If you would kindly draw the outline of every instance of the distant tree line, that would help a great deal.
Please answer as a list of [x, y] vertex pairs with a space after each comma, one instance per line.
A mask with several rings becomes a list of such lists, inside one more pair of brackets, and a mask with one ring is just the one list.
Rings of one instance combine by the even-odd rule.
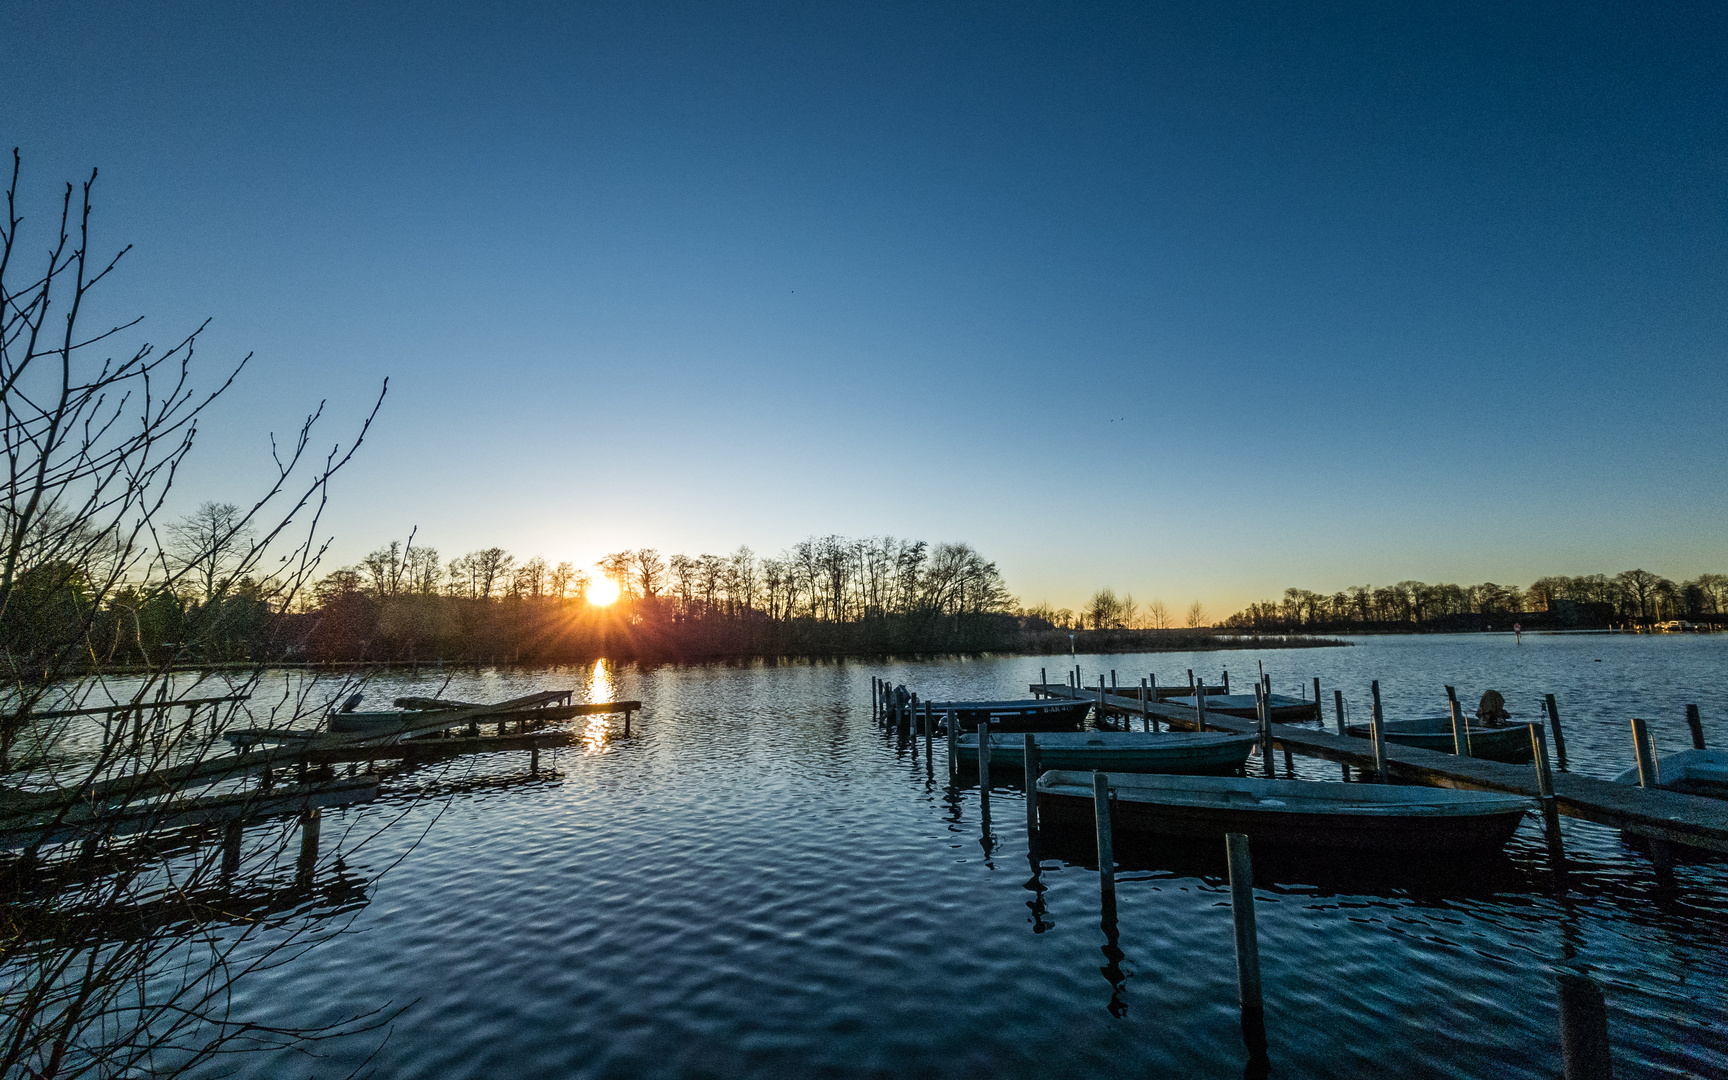
[[1286, 589], [1283, 599], [1258, 602], [1224, 620], [1224, 627], [1260, 631], [1428, 630], [1475, 629], [1518, 621], [1527, 628], [1584, 628], [1614, 625], [1647, 625], [1677, 621], [1712, 624], [1728, 622], [1728, 575], [1707, 573], [1680, 584], [1641, 568], [1612, 575], [1544, 576], [1525, 588], [1488, 582], [1471, 586], [1405, 581], [1382, 587], [1354, 585], [1329, 595], [1298, 588]]
[[600, 559], [594, 568], [620, 591], [615, 603], [596, 604], [596, 575], [566, 562], [519, 558], [495, 546], [443, 561], [435, 548], [396, 541], [321, 579], [304, 608], [291, 616], [306, 659], [401, 661], [446, 660], [535, 662], [598, 656], [678, 658], [885, 651], [963, 651], [1007, 647], [1025, 624], [996, 567], [969, 545], [877, 537], [854, 539], [831, 535], [804, 540], [776, 556], [758, 556], [746, 546], [725, 555], [665, 555], [651, 547], [615, 552]]

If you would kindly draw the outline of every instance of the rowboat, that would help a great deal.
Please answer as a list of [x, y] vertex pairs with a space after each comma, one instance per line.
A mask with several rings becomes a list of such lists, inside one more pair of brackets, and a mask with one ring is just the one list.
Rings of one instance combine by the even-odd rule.
[[[1529, 762], [1533, 757], [1532, 741], [1526, 724], [1492, 727], [1471, 723], [1468, 728], [1469, 750], [1471, 756], [1488, 760], [1512, 763]], [[1431, 716], [1386, 721], [1382, 724], [1386, 742], [1446, 753], [1456, 753], [1451, 716]], [[1348, 724], [1346, 730], [1349, 735], [1371, 739], [1370, 725], [1365, 723]]]
[[[1728, 798], [1728, 751], [1691, 749], [1659, 756], [1657, 770], [1661, 788], [1668, 790], [1720, 799]], [[1621, 773], [1613, 778], [1616, 783], [1639, 784], [1638, 769], [1634, 767]], [[996, 751], [992, 743], [992, 755]]]
[[337, 711], [329, 714], [329, 730], [333, 733], [352, 733], [385, 734], [398, 730], [411, 720], [426, 720], [426, 713], [402, 711]]
[[940, 720], [949, 713], [955, 715], [960, 731], [975, 731], [981, 719], [987, 718], [993, 729], [999, 732], [1044, 732], [1073, 731], [1080, 728], [1093, 705], [1090, 699], [1027, 699], [999, 701], [964, 701], [930, 702], [931, 714]]
[[[1175, 838], [1216, 839], [1231, 831], [1247, 834], [1253, 843], [1271, 846], [1423, 855], [1500, 849], [1517, 828], [1533, 801], [1519, 796], [1426, 787], [1234, 777], [1165, 776], [1107, 772], [1112, 795], [1111, 821], [1115, 830]], [[1055, 770], [1044, 773], [1036, 783], [1042, 815], [1050, 823], [1090, 824], [1094, 816], [1093, 772]]]
[[[1208, 714], [1226, 715], [1240, 718], [1257, 719], [1255, 699], [1253, 695], [1214, 695], [1209, 692], [1205, 696], [1205, 708]], [[1271, 694], [1272, 722], [1284, 723], [1313, 720], [1316, 715], [1314, 702]], [[1190, 695], [1167, 699], [1169, 705], [1195, 709], [1195, 697]]]
[[[1222, 774], [1238, 771], [1255, 744], [1255, 737], [1221, 733], [1045, 732], [1034, 735], [1039, 769], [1095, 769], [1133, 773]], [[989, 744], [992, 766], [1015, 771], [1024, 769], [1024, 736], [991, 735]], [[960, 737], [955, 745], [960, 763], [977, 766], [979, 749], [977, 734]]]

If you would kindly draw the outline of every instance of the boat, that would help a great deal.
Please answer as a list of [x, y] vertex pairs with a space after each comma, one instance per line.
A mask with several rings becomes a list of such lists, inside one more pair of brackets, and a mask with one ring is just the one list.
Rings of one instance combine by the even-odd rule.
[[333, 733], [347, 733], [386, 734], [399, 730], [412, 721], [424, 721], [428, 715], [423, 712], [395, 711], [337, 711], [329, 714], [328, 719], [329, 730]]
[[[1657, 770], [1661, 789], [1719, 799], [1728, 799], [1728, 751], [1690, 749], [1670, 754], [1660, 755], [1657, 760]], [[1633, 767], [1612, 778], [1616, 783], [1639, 784], [1638, 768]], [[992, 754], [996, 746], [992, 743]]]
[[[1205, 709], [1208, 714], [1223, 715], [1257, 720], [1256, 701], [1254, 695], [1214, 695], [1209, 689], [1205, 697]], [[1275, 694], [1270, 697], [1272, 709], [1271, 720], [1278, 723], [1313, 721], [1316, 717], [1315, 702]], [[1168, 698], [1166, 704], [1195, 709], [1195, 697], [1191, 695]]]
[[[976, 731], [980, 721], [987, 718], [993, 730], [1000, 732], [1039, 732], [1072, 731], [1081, 728], [1094, 703], [1091, 699], [1072, 699], [1056, 698], [995, 701], [963, 701], [929, 702], [929, 711], [940, 721], [949, 714], [954, 714], [961, 731]], [[924, 706], [921, 702], [917, 709], [921, 716]]]
[[[1510, 763], [1523, 763], [1533, 760], [1533, 748], [1528, 726], [1542, 727], [1541, 723], [1489, 727], [1473, 722], [1468, 727], [1470, 757]], [[1451, 716], [1431, 716], [1384, 721], [1384, 739], [1389, 743], [1446, 753], [1455, 753], [1456, 749]], [[1346, 725], [1348, 735], [1371, 739], [1370, 725], [1365, 722]]]
[[[1401, 785], [1221, 777], [1155, 775], [1106, 772], [1112, 795], [1112, 823], [1114, 830], [1172, 838], [1217, 839], [1231, 832], [1248, 834], [1252, 843], [1270, 846], [1422, 855], [1498, 850], [1510, 839], [1534, 801], [1520, 796]], [[1086, 824], [1094, 821], [1094, 772], [1051, 770], [1036, 781], [1041, 814], [1048, 823]]]
[[[1117, 772], [1145, 773], [1228, 774], [1240, 769], [1256, 741], [1255, 736], [1220, 733], [1046, 732], [1034, 734], [1039, 769], [1100, 769]], [[991, 767], [1012, 771], [1024, 769], [1024, 734], [990, 736]], [[957, 759], [963, 764], [977, 765], [979, 750], [978, 735], [961, 736], [956, 743]]]

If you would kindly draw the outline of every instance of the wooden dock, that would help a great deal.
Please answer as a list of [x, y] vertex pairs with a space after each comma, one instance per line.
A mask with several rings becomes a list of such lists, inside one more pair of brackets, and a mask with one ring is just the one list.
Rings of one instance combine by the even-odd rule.
[[[1553, 775], [1556, 808], [1560, 813], [1658, 840], [1728, 853], [1728, 802], [1623, 784], [1562, 772]], [[1538, 798], [1535, 767], [1488, 761], [1388, 743], [1384, 748], [1388, 771], [1394, 778], [1437, 786], [1511, 793]], [[1270, 725], [1273, 743], [1293, 753], [1374, 769], [1374, 754], [1370, 740], [1333, 734], [1313, 727], [1274, 723]], [[1099, 702], [1106, 714], [1133, 719], [1146, 714], [1179, 729], [1196, 727], [1195, 710], [1139, 700], [1137, 687], [1133, 696], [1049, 683], [1029, 686], [1034, 695], [1089, 699]], [[1207, 713], [1206, 729], [1254, 735], [1258, 730], [1255, 721]]]

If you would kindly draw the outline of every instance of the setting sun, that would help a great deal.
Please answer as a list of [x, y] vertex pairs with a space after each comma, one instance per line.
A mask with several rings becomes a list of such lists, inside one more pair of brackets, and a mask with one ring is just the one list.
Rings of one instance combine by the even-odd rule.
[[589, 603], [596, 606], [606, 606], [614, 602], [620, 596], [620, 590], [617, 583], [604, 575], [597, 575], [591, 585], [587, 597]]

